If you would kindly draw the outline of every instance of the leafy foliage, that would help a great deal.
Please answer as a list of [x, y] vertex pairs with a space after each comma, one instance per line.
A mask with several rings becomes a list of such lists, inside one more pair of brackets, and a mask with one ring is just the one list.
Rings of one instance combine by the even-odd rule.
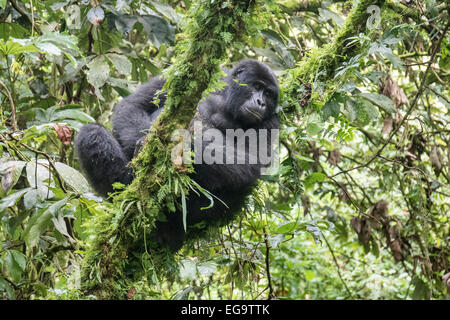
[[[297, 299], [442, 299], [448, 297], [450, 266], [449, 227], [450, 189], [449, 82], [450, 40], [448, 30], [449, 8], [445, 1], [413, 1], [407, 7], [394, 1], [250, 1], [211, 0], [207, 1], [144, 1], [114, 0], [92, 1], [0, 1], [0, 297], [10, 299], [188, 298]], [[281, 87], [280, 116], [282, 120], [280, 165], [257, 186], [238, 219], [230, 226], [219, 229], [199, 230], [194, 238], [175, 257], [161, 248], [146, 247], [146, 236], [163, 208], [183, 207], [183, 200], [192, 192], [207, 192], [165, 160], [170, 152], [172, 129], [187, 126], [202, 95], [220, 85], [221, 68], [246, 57], [263, 60], [278, 73]], [[74, 155], [72, 141], [83, 124], [97, 121], [107, 126], [115, 103], [135, 90], [137, 85], [162, 72], [167, 77], [168, 103], [155, 128], [159, 140], [150, 134], [148, 142], [133, 164], [139, 175], [132, 185], [112, 196], [112, 203], [93, 194]], [[373, 4], [380, 10], [367, 10]]]

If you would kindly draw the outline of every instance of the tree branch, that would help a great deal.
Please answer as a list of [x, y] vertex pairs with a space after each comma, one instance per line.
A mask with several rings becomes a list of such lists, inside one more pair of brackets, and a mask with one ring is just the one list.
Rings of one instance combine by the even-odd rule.
[[[98, 217], [91, 232], [97, 236], [92, 240], [82, 268], [82, 275], [85, 293], [94, 293], [103, 298], [123, 298], [124, 287], [128, 286], [130, 279], [124, 276], [126, 264], [138, 260], [135, 264], [143, 266], [142, 259], [147, 259], [147, 265], [151, 265], [155, 273], [159, 276], [172, 273], [175, 266], [173, 255], [167, 248], [150, 247], [144, 253], [143, 242], [153, 228], [160, 212], [167, 210], [168, 203], [173, 203], [180, 195], [181, 188], [187, 193], [190, 181], [185, 172], [177, 170], [170, 162], [172, 149], [178, 141], [172, 141], [171, 136], [176, 129], [187, 128], [197, 109], [197, 105], [205, 90], [220, 79], [220, 64], [226, 56], [227, 49], [236, 41], [248, 36], [247, 26], [254, 23], [252, 11], [258, 1], [230, 0], [227, 7], [219, 6], [214, 2], [194, 2], [188, 13], [188, 22], [183, 28], [183, 40], [178, 42], [176, 48], [177, 55], [174, 63], [165, 75], [166, 83], [164, 88], [167, 94], [164, 110], [152, 125], [151, 131], [143, 148], [133, 163], [136, 169], [136, 178], [121, 194], [114, 198], [114, 202], [102, 216]], [[142, 268], [133, 271], [133, 278], [141, 278], [148, 275], [150, 270]], [[231, 35], [229, 39], [224, 40], [223, 33]], [[128, 252], [135, 249], [136, 254]]]

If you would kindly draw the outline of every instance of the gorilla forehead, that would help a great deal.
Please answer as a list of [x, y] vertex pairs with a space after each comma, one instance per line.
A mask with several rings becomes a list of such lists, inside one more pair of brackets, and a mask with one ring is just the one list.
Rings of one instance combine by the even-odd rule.
[[240, 79], [239, 74], [242, 74], [242, 80], [246, 82], [259, 81], [263, 81], [267, 85], [278, 86], [278, 82], [276, 76], [269, 67], [262, 63], [256, 60], [246, 59], [239, 62], [233, 69], [231, 73], [234, 76], [237, 72]]

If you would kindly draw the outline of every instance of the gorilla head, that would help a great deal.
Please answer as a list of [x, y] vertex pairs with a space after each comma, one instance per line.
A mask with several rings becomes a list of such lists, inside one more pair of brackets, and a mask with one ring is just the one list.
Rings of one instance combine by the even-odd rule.
[[247, 129], [251, 128], [260, 129], [264, 128], [271, 129], [278, 127], [278, 118], [275, 112], [277, 107], [279, 90], [277, 78], [270, 68], [261, 62], [254, 60], [247, 59], [241, 61], [230, 71], [225, 79], [227, 86], [222, 90], [211, 93], [207, 99], [201, 101], [198, 107], [199, 113], [203, 119], [207, 119], [215, 128], [220, 130], [229, 129]]
[[227, 78], [228, 86], [225, 96], [227, 109], [227, 113], [238, 123], [244, 128], [253, 127], [274, 116], [278, 100], [278, 82], [276, 77], [270, 69], [266, 65], [254, 60], [243, 60], [234, 67]]

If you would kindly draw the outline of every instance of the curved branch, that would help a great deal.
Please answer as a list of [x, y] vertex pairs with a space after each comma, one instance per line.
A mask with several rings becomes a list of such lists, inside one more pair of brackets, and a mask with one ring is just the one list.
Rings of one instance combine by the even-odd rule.
[[14, 102], [10, 92], [7, 86], [0, 80], [0, 85], [5, 89], [6, 93], [7, 96], [10, 102], [11, 108], [11, 119], [13, 130], [13, 131], [17, 131], [18, 127], [17, 126], [16, 114], [16, 110]]

